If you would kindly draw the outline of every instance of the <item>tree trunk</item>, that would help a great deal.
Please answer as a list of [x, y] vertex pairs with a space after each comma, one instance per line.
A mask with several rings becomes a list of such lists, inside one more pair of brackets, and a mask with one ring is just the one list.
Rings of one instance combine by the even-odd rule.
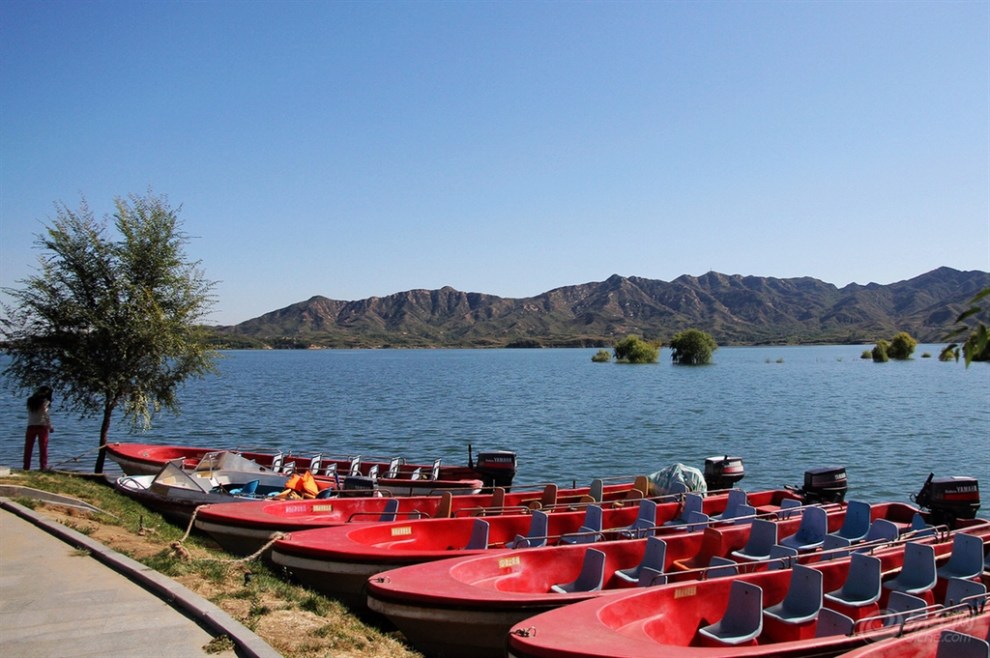
[[102, 474], [106, 455], [106, 448], [112, 413], [114, 407], [110, 404], [106, 404], [104, 408], [103, 420], [101, 425], [99, 450], [94, 472], [98, 474]]

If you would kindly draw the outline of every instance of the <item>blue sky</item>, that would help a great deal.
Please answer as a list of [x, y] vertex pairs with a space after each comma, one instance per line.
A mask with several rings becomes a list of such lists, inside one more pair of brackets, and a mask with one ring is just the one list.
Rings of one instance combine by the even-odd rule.
[[556, 287], [603, 280], [614, 273], [665, 280], [708, 272], [783, 277], [811, 276], [836, 284], [902, 281], [940, 266], [990, 271], [990, 2], [969, 2], [50, 2], [0, 1], [0, 286], [13, 287], [36, 270], [34, 238], [53, 217], [55, 201], [76, 208], [84, 195], [98, 217], [110, 212], [114, 197], [153, 190], [181, 207], [190, 258], [201, 260], [207, 277], [218, 282], [214, 322], [234, 324], [318, 294], [345, 301], [442, 286], [509, 297], [532, 296]]

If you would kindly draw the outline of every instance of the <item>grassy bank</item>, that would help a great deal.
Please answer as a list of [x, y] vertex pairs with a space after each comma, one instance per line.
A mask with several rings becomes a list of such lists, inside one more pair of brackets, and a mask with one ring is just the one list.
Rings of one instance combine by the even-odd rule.
[[293, 583], [259, 560], [243, 562], [223, 551], [209, 538], [193, 533], [177, 548], [173, 545], [183, 537], [187, 528], [177, 526], [138, 503], [118, 493], [104, 481], [64, 474], [27, 472], [0, 478], [0, 483], [20, 485], [73, 497], [99, 508], [101, 512], [50, 504], [27, 498], [14, 498], [20, 503], [170, 577], [212, 602], [249, 628], [287, 658], [372, 658], [385, 657], [414, 658], [420, 655], [389, 634], [365, 623], [338, 602]]

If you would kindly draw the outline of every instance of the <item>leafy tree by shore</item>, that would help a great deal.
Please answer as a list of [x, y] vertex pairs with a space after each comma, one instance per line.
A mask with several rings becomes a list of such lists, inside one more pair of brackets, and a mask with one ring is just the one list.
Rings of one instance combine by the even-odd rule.
[[[957, 327], [947, 337], [950, 341], [961, 335], [967, 336], [961, 347], [956, 343], [952, 343], [945, 348], [940, 356], [940, 360], [958, 359], [961, 351], [967, 367], [974, 361], [990, 361], [990, 330], [988, 326], [990, 322], [990, 306], [983, 307], [977, 304], [990, 295], [990, 288], [984, 288], [969, 301], [970, 307], [956, 318]], [[975, 318], [981, 318], [973, 324]]]
[[659, 341], [649, 342], [635, 335], [629, 335], [624, 339], [615, 344], [614, 351], [615, 359], [620, 362], [633, 364], [644, 363], [655, 363], [658, 359], [661, 345]]
[[213, 305], [213, 283], [204, 279], [197, 262], [187, 262], [183, 248], [188, 239], [181, 231], [177, 210], [170, 207], [165, 196], [146, 195], [115, 199], [114, 236], [108, 234], [108, 220], [96, 221], [84, 200], [77, 211], [56, 203], [57, 217], [36, 242], [45, 252], [39, 257], [40, 273], [23, 281], [22, 289], [4, 289], [14, 301], [12, 308], [4, 304], [0, 333], [12, 362], [3, 370], [10, 386], [28, 389], [44, 384], [52, 386], [65, 404], [85, 417], [101, 415], [100, 449], [94, 471], [102, 473], [112, 414], [119, 406], [136, 426], [149, 426], [153, 415], [163, 408], [178, 412], [177, 388], [187, 378], [214, 371], [215, 353], [209, 350], [200, 324]]
[[698, 329], [689, 329], [679, 333], [671, 340], [672, 356], [674, 363], [684, 365], [701, 365], [710, 363], [714, 352], [717, 348], [717, 343], [711, 335]]

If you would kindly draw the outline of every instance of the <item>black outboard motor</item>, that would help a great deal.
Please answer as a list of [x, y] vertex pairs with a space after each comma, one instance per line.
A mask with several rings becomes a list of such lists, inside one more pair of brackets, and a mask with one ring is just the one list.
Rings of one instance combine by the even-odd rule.
[[495, 487], [503, 487], [509, 490], [516, 472], [516, 453], [509, 451], [492, 451], [479, 453], [476, 462], [472, 464], [470, 453], [471, 449], [469, 444], [469, 463], [488, 488]]
[[845, 467], [828, 466], [809, 470], [804, 473], [804, 487], [795, 491], [803, 497], [805, 503], [809, 504], [820, 503], [843, 503], [847, 490], [847, 479]]
[[704, 465], [704, 476], [708, 490], [712, 491], [730, 489], [745, 476], [745, 470], [741, 457], [724, 456], [714, 456], [706, 458]]
[[954, 476], [934, 478], [934, 474], [930, 473], [924, 485], [914, 499], [920, 507], [930, 510], [931, 522], [936, 525], [946, 525], [955, 530], [957, 519], [974, 519], [980, 506], [979, 484], [975, 478], [963, 476]]

